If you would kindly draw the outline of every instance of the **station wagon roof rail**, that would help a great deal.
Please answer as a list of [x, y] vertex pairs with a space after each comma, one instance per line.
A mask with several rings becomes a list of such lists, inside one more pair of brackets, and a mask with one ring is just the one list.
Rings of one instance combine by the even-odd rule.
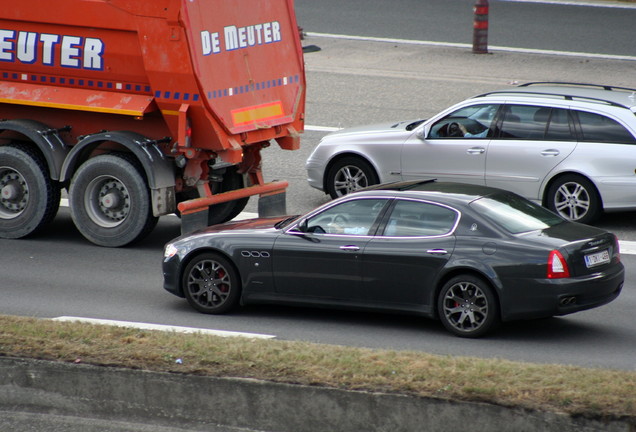
[[528, 87], [534, 85], [540, 85], [563, 86], [588, 87], [596, 88], [610, 91], [619, 90], [632, 91], [636, 92], [636, 89], [632, 88], [616, 86], [604, 85], [587, 83], [567, 82], [562, 82], [554, 81], [556, 82], [546, 81], [540, 81], [536, 82], [530, 82], [518, 85], [518, 87]]
[[[479, 94], [474, 98], [484, 97], [492, 95], [512, 94], [535, 97], [546, 96], [561, 98], [565, 100], [578, 100], [606, 104], [635, 111], [636, 107], [636, 89], [624, 87], [580, 83], [560, 82], [529, 82], [510, 89], [501, 89]], [[556, 89], [559, 85], [568, 88], [581, 87], [592, 88], [599, 91], [592, 95], [587, 95], [583, 93], [577, 94], [571, 91], [561, 90]], [[629, 97], [633, 103], [626, 103], [624, 93], [627, 92], [633, 92]], [[619, 91], [624, 94], [614, 93], [609, 93], [603, 96], [603, 91], [613, 92]], [[528, 88], [535, 85], [544, 87], [535, 90]]]

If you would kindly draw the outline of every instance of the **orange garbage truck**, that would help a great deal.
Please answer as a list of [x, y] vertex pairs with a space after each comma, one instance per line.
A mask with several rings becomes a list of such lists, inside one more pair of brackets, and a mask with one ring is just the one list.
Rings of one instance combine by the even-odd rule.
[[259, 196], [259, 211], [266, 215], [284, 213], [285, 181], [265, 183], [262, 175], [261, 150], [274, 143], [286, 150], [297, 150], [304, 125], [305, 75], [300, 37], [292, 0], [23, 0], [0, 11], [0, 238], [22, 238], [43, 229], [57, 214], [65, 190], [73, 222], [85, 238], [100, 246], [120, 247], [142, 239], [155, 227], [159, 216], [174, 213], [181, 215], [182, 233], [231, 219], [243, 210], [250, 196]]

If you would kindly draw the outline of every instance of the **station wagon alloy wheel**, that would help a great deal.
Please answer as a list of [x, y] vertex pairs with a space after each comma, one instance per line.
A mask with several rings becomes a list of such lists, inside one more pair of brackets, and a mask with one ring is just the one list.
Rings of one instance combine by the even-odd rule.
[[492, 328], [497, 320], [497, 304], [487, 284], [479, 279], [471, 276], [464, 276], [451, 279], [441, 291], [439, 299], [439, 312], [441, 320], [447, 329], [460, 336], [469, 337], [481, 336]]
[[560, 187], [555, 198], [555, 206], [559, 213], [571, 220], [577, 220], [589, 210], [590, 202], [587, 192], [581, 185], [574, 183], [567, 183]]
[[334, 164], [330, 170], [328, 176], [327, 190], [332, 198], [337, 198], [378, 183], [378, 179], [372, 167], [362, 159], [354, 157], [348, 157], [342, 159]]
[[548, 207], [566, 219], [582, 223], [590, 223], [597, 219], [601, 211], [600, 200], [594, 186], [587, 180], [581, 177], [573, 175], [567, 175], [558, 180], [550, 187]]

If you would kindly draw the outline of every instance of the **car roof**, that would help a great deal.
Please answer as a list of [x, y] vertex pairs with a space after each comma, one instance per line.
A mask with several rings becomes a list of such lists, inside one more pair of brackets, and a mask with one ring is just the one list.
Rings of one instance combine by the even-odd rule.
[[558, 82], [529, 82], [513, 88], [497, 90], [481, 94], [474, 98], [493, 96], [509, 95], [533, 97], [562, 98], [565, 100], [575, 100], [584, 102], [601, 103], [608, 104], [625, 108], [636, 111], [636, 89], [624, 87], [613, 86], [582, 83]]
[[404, 181], [381, 184], [368, 187], [355, 192], [356, 196], [364, 195], [402, 197], [434, 200], [443, 203], [461, 203], [466, 204], [479, 198], [497, 193], [510, 193], [500, 189], [479, 185], [449, 182], [438, 182], [434, 179], [423, 180]]

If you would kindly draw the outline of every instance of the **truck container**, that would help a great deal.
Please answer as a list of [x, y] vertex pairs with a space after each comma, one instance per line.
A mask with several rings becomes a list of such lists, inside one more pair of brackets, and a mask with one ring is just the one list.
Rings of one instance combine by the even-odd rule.
[[304, 120], [305, 78], [302, 48], [292, 0], [23, 0], [0, 11], [0, 238], [22, 238], [42, 230], [57, 214], [62, 194], [66, 192], [73, 222], [82, 235], [95, 244], [116, 248], [143, 239], [155, 226], [159, 216], [177, 212], [182, 218], [182, 232], [229, 220], [242, 211], [250, 196], [258, 195], [263, 213], [283, 212], [286, 181], [264, 183], [261, 165], [261, 150], [274, 143], [287, 150], [298, 149]]

